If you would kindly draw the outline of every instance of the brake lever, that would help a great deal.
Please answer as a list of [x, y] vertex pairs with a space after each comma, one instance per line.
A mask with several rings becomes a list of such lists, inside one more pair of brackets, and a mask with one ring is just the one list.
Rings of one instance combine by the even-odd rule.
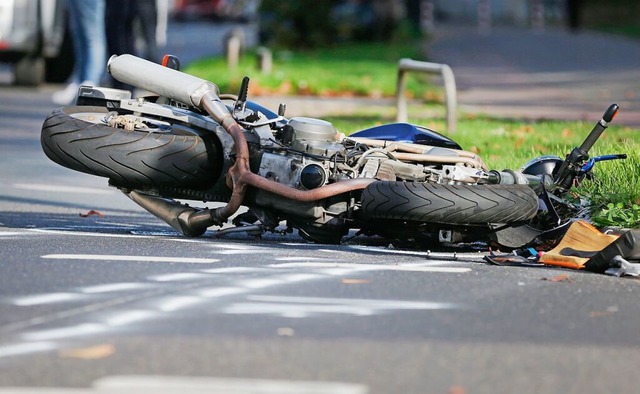
[[580, 172], [584, 174], [592, 170], [596, 162], [612, 160], [626, 159], [628, 154], [611, 154], [609, 155], [604, 155], [595, 157], [590, 159], [581, 167]]

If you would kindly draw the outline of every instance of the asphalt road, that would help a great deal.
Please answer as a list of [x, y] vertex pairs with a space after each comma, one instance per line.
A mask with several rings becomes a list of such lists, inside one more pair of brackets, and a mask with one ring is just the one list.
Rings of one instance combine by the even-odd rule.
[[[480, 262], [480, 253], [457, 254], [389, 246], [387, 242], [359, 237], [337, 246], [308, 244], [294, 235], [257, 238], [239, 234], [217, 239], [210, 233], [199, 239], [184, 238], [108, 186], [105, 180], [58, 167], [44, 156], [39, 145], [40, 124], [53, 108], [49, 96], [56, 87], [20, 89], [0, 85], [0, 393], [179, 392], [244, 393], [637, 393], [635, 377], [640, 360], [638, 328], [640, 324], [639, 281], [550, 268], [493, 267]], [[564, 281], [553, 281], [558, 275], [568, 275]], [[102, 215], [80, 216], [94, 210]]]

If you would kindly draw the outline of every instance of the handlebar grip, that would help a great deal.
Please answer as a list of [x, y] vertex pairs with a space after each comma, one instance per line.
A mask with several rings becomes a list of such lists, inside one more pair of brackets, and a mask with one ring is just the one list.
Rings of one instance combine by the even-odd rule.
[[605, 112], [602, 119], [607, 123], [609, 123], [614, 119], [618, 112], [619, 108], [620, 107], [616, 104], [612, 104]]
[[600, 136], [608, 126], [608, 123], [614, 119], [620, 107], [616, 104], [612, 104], [605, 112], [601, 120], [597, 123], [584, 141], [580, 147], [580, 150], [586, 154], [591, 148], [595, 143]]
[[219, 88], [211, 82], [137, 57], [127, 54], [118, 56], [114, 55], [108, 60], [107, 70], [117, 80], [190, 105], [201, 107], [201, 98], [208, 93], [215, 93], [216, 97], [219, 96]]

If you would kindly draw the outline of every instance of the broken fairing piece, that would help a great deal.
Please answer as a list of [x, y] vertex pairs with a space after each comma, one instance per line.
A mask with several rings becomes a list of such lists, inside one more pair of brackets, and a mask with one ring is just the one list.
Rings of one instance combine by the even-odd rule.
[[640, 277], [640, 264], [633, 264], [618, 255], [614, 257], [611, 261], [611, 265], [612, 267], [606, 270], [605, 273], [606, 274], [619, 277], [623, 276], [627, 276]]

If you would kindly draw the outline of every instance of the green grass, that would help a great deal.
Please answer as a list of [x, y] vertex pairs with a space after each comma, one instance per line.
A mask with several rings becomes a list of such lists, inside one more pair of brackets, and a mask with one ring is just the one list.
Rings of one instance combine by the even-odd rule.
[[[462, 116], [459, 120], [457, 133], [450, 137], [460, 144], [463, 149], [478, 153], [491, 169], [518, 169], [529, 160], [542, 155], [556, 155], [562, 157], [582, 142], [593, 126], [593, 122], [575, 122], [543, 121], [529, 122], [495, 119], [484, 117]], [[614, 123], [605, 132], [591, 151], [591, 156], [614, 153], [627, 153], [629, 159], [598, 163], [595, 168], [593, 182], [586, 181], [574, 191], [592, 202], [592, 220], [598, 225], [617, 225], [625, 227], [640, 227], [640, 211], [632, 205], [640, 205], [640, 141], [635, 137], [640, 130], [619, 126]], [[386, 122], [394, 121], [392, 117], [382, 118], [373, 114], [361, 114], [353, 116], [324, 117], [346, 134]], [[441, 118], [414, 117], [409, 120], [445, 134], [445, 121]]]
[[[225, 57], [217, 57], [200, 60], [190, 64], [184, 71], [216, 83], [223, 93], [237, 93], [243, 76], [251, 77], [250, 92], [252, 96], [263, 94], [321, 95], [326, 96], [347, 96], [351, 95], [375, 97], [393, 96], [395, 92], [398, 59], [403, 58], [420, 59], [418, 47], [415, 43], [392, 44], [374, 43], [348, 44], [302, 52], [276, 51], [273, 55], [273, 71], [269, 74], [262, 74], [257, 67], [257, 56], [253, 52], [244, 54], [236, 70], [228, 70]], [[425, 78], [409, 78], [407, 85], [409, 95], [417, 95], [420, 91], [423, 98], [432, 94], [430, 89], [425, 89]]]

